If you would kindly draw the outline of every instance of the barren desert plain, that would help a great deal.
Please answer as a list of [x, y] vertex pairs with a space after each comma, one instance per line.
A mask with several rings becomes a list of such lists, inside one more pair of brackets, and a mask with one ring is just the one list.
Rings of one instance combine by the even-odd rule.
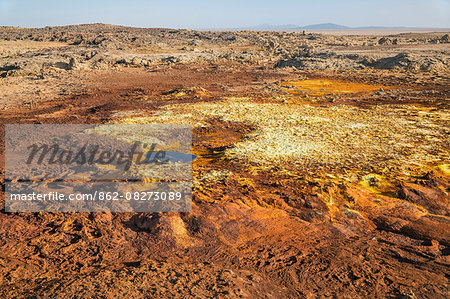
[[[265, 298], [449, 298], [450, 258], [449, 192], [450, 188], [450, 38], [448, 32], [426, 32], [393, 34], [343, 35], [303, 32], [251, 31], [205, 31], [137, 28], [100, 24], [33, 28], [0, 27], [0, 117], [2, 124], [119, 124], [162, 123], [187, 124], [193, 126], [193, 196], [192, 213], [0, 213], [0, 298], [36, 298], [44, 294], [50, 298], [174, 297]], [[2, 169], [2, 206], [4, 199], [5, 183]]]

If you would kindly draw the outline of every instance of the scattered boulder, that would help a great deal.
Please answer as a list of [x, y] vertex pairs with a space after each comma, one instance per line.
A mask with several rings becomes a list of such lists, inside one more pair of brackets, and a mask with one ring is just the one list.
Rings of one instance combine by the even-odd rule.
[[378, 42], [379, 45], [392, 45], [393, 43], [391, 39], [384, 37], [383, 37], [379, 39]]
[[135, 57], [131, 60], [131, 64], [135, 66], [140, 66], [141, 64], [141, 60], [136, 57]]
[[69, 61], [68, 68], [70, 70], [75, 70], [79, 68], [79, 64], [77, 60], [73, 57], [71, 57]]

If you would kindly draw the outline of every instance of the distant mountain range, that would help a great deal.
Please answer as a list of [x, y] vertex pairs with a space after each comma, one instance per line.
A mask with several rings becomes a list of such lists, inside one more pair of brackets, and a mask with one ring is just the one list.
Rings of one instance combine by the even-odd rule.
[[[264, 24], [255, 26], [239, 28], [233, 28], [230, 30], [275, 30], [273, 31], [282, 30], [400, 30], [409, 29], [413, 30], [424, 29], [432, 29], [430, 28], [408, 27], [389, 27], [377, 26], [355, 27], [350, 27], [332, 23], [323, 23], [317, 24], [304, 26], [300, 26], [292, 24], [280, 25], [276, 25]], [[442, 28], [434, 28], [437, 29], [444, 29]]]

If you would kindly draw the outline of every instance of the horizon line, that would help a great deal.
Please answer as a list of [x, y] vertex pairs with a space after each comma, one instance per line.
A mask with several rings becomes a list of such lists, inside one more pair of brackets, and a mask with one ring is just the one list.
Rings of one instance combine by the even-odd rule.
[[[373, 29], [386, 30], [401, 29], [424, 30], [430, 30], [434, 29], [441, 30], [450, 30], [450, 27], [422, 27], [398, 25], [394, 26], [364, 25], [366, 26], [349, 26], [333, 23], [321, 23], [305, 25], [287, 24], [274, 25], [272, 24], [266, 23], [255, 25], [235, 27], [176, 27], [152, 26], [146, 27], [133, 25], [117, 24], [98, 22], [93, 22], [91, 23], [67, 24], [32, 26], [8, 25], [0, 25], [0, 27], [25, 28], [28, 29], [41, 29], [51, 27], [64, 27], [71, 26], [94, 25], [106, 25], [124, 27], [146, 29], [163, 29], [186, 30], [224, 30], [222, 31], [231, 30], [269, 31], [274, 30], [274, 31], [293, 30], [340, 30], [344, 31], [349, 30], [367, 30]], [[322, 28], [305, 28], [312, 26], [318, 26], [320, 25], [333, 25], [342, 27], [344, 28], [332, 28], [328, 29]], [[285, 27], [287, 26], [292, 26], [292, 28], [277, 28], [275, 27]], [[257, 27], [269, 27], [267, 28], [259, 28]]]

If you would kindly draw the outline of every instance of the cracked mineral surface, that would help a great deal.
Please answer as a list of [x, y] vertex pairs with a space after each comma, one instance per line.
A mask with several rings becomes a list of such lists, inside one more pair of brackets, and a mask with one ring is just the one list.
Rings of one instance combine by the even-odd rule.
[[[415, 33], [391, 35], [340, 35], [296, 32], [206, 31], [134, 28], [99, 24], [32, 29], [0, 27], [0, 116], [2, 123], [63, 124], [129, 124], [154, 123], [187, 124], [193, 126], [193, 212], [176, 213], [0, 213], [0, 296], [4, 298], [29, 297], [39, 294], [57, 294], [61, 297], [179, 297], [254, 297], [292, 298], [336, 297], [449, 298], [450, 239], [449, 202], [450, 179], [449, 40], [447, 33]], [[128, 132], [129, 139], [141, 138], [138, 132]], [[5, 183], [2, 176], [2, 204]]]

